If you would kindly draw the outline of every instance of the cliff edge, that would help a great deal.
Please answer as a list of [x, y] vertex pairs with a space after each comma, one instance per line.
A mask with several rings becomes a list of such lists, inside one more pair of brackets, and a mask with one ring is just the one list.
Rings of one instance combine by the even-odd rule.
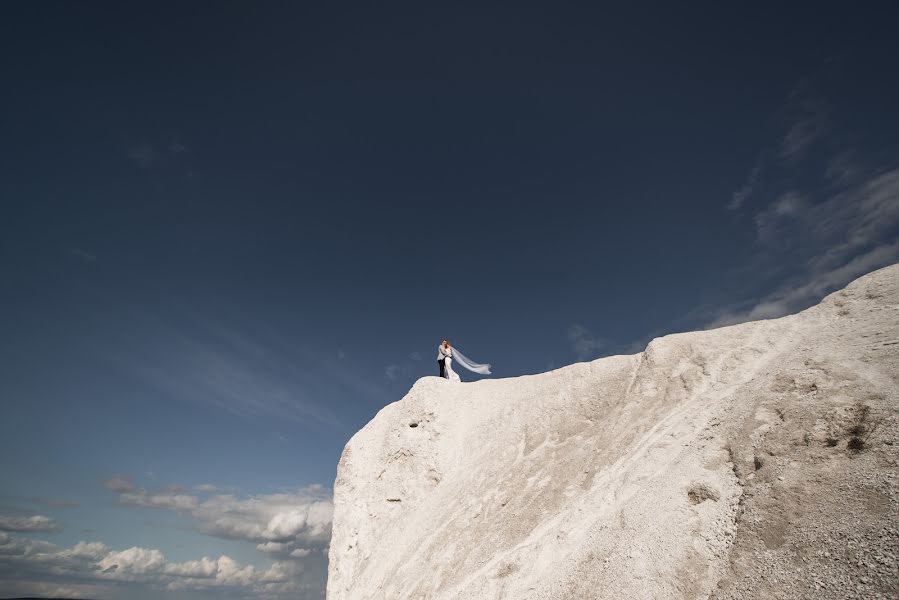
[[456, 384], [436, 377], [422, 377], [402, 400], [387, 406], [347, 443], [337, 470], [327, 600], [397, 599], [646, 599], [899, 598], [899, 264], [871, 273], [796, 316], [657, 338], [639, 355], [608, 357], [537, 375]]

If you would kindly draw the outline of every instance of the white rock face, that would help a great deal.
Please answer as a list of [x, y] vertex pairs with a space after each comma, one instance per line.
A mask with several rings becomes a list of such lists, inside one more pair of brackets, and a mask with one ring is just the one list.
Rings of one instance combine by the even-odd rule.
[[[713, 330], [671, 335], [652, 341], [642, 354], [604, 358], [538, 375], [457, 384], [435, 377], [422, 377], [402, 400], [387, 406], [347, 444], [337, 470], [327, 600], [651, 598], [800, 597], [830, 572], [835, 582], [814, 597], [851, 597], [839, 585], [853, 586], [861, 578], [851, 557], [833, 567], [808, 563], [801, 546], [845, 552], [846, 540], [864, 524], [886, 528], [892, 563], [868, 573], [868, 590], [891, 598], [897, 551], [889, 539], [899, 539], [896, 484], [897, 393], [899, 377], [899, 265], [874, 272], [798, 315]], [[827, 499], [858, 474], [860, 487], [879, 501], [854, 504], [857, 493]], [[779, 575], [791, 582], [768, 595], [766, 583]], [[778, 565], [762, 568], [774, 556]]]

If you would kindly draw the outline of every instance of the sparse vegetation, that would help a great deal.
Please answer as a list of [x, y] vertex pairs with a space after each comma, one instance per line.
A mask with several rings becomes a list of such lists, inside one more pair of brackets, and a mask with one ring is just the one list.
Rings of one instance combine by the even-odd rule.
[[689, 499], [692, 504], [698, 504], [706, 500], [711, 500], [716, 501], [720, 498], [718, 492], [702, 484], [696, 484], [689, 489], [687, 494]]
[[503, 578], [513, 574], [514, 573], [519, 570], [519, 566], [514, 563], [506, 563], [498, 570], [497, 575], [498, 578]]
[[857, 414], [856, 419], [847, 432], [851, 435], [846, 448], [856, 453], [863, 451], [868, 445], [869, 440], [878, 429], [882, 422], [882, 419], [877, 419], [872, 417], [870, 406], [866, 405], [860, 405], [857, 410]]

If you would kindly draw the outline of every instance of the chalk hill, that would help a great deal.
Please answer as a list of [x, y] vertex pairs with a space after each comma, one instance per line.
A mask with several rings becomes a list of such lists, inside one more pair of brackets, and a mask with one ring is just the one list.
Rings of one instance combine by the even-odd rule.
[[808, 310], [784, 318], [658, 338], [639, 355], [607, 357], [537, 375], [457, 384], [434, 377], [421, 378], [403, 399], [384, 408], [346, 446], [337, 471], [327, 600], [374, 599], [694, 599], [899, 598], [899, 479], [899, 265], [868, 274]]

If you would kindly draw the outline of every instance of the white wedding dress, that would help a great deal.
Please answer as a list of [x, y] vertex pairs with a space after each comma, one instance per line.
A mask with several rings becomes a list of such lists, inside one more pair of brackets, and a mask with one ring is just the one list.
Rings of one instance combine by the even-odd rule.
[[460, 382], [462, 380], [457, 373], [452, 369], [453, 355], [453, 349], [449, 347], [448, 351], [448, 355], [444, 361], [445, 365], [446, 378], [452, 381]]
[[458, 374], [452, 368], [452, 364], [454, 359], [462, 366], [470, 371], [485, 375], [490, 374], [490, 364], [480, 364], [472, 361], [466, 357], [454, 347], [447, 348], [447, 355], [445, 359], [445, 364], [446, 378], [452, 381], [460, 382], [461, 380]]

